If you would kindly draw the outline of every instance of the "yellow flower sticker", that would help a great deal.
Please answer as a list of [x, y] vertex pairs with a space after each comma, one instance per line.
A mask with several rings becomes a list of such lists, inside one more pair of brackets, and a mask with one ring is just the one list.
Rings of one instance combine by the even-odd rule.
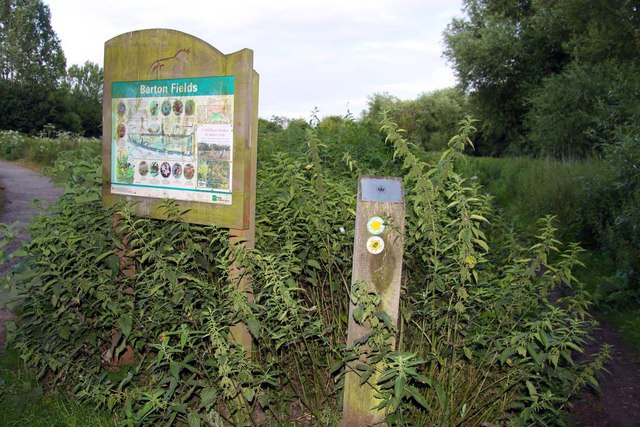
[[370, 236], [366, 243], [367, 251], [372, 254], [377, 254], [381, 253], [384, 249], [384, 241], [381, 237], [377, 236]]
[[373, 216], [375, 217], [370, 218], [367, 223], [367, 229], [370, 233], [374, 235], [378, 235], [382, 233], [384, 231], [385, 227], [384, 221], [381, 217], [377, 216]]

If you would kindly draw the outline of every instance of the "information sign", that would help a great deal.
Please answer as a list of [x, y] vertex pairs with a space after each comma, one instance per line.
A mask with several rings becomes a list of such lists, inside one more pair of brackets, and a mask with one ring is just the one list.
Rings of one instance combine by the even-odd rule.
[[259, 76], [253, 68], [253, 52], [247, 48], [230, 54], [224, 54], [206, 42], [186, 33], [167, 29], [148, 29], [121, 34], [105, 43], [104, 71], [102, 200], [107, 207], [126, 200], [134, 215], [162, 219], [168, 218], [165, 199], [174, 199], [181, 214], [180, 220], [191, 223], [206, 224], [230, 229], [233, 235], [246, 242], [253, 241], [254, 227], [257, 153], [258, 93]]
[[112, 154], [111, 193], [210, 203], [232, 204], [234, 76], [229, 76], [112, 83]]

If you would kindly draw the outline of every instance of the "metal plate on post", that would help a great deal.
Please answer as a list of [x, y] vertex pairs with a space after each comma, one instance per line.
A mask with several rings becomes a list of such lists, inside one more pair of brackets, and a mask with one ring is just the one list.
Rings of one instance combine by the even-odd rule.
[[367, 177], [362, 177], [360, 181], [361, 189], [360, 197], [362, 201], [377, 202], [399, 203], [403, 203], [404, 199], [403, 197], [402, 182], [400, 178], [389, 178]]

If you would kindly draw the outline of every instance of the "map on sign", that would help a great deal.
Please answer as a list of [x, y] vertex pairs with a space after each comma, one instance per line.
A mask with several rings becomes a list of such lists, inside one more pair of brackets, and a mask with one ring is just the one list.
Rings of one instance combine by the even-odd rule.
[[213, 203], [232, 204], [234, 76], [183, 79], [138, 81], [112, 83], [112, 154], [111, 193], [118, 194]]

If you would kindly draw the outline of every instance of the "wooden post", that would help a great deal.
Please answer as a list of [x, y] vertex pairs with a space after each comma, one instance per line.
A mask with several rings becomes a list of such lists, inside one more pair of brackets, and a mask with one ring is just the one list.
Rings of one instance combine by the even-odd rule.
[[[404, 218], [405, 214], [402, 182], [400, 178], [359, 177], [353, 262], [352, 285], [360, 280], [367, 283], [369, 291], [375, 292], [381, 299], [380, 310], [386, 312], [396, 327], [398, 322], [403, 249]], [[373, 374], [365, 384], [360, 385], [360, 376], [353, 370], [359, 361], [354, 361], [347, 369], [344, 392], [343, 425], [347, 427], [358, 426], [382, 425], [384, 421], [384, 412], [373, 410], [379, 403], [375, 396], [375, 384], [379, 375]], [[350, 306], [347, 345], [351, 347], [370, 333], [371, 329], [354, 321], [353, 313], [356, 308], [352, 302]], [[391, 344], [395, 346], [395, 339]]]
[[[118, 346], [121, 339], [126, 339], [115, 325], [111, 334], [111, 345], [101, 355], [103, 361], [107, 363], [111, 371], [118, 371], [124, 365], [131, 365], [135, 363], [135, 351], [131, 345], [127, 344], [125, 348], [121, 353], [117, 353]], [[127, 255], [130, 250], [129, 236], [123, 234], [120, 225], [124, 218], [119, 214], [112, 215], [112, 227], [117, 238], [121, 241], [122, 247], [114, 249], [119, 259], [120, 269], [123, 276], [130, 278], [135, 275], [135, 266]], [[133, 292], [133, 289], [123, 289], [124, 293]]]
[[[246, 118], [235, 123], [235, 131], [238, 138], [244, 142], [244, 149], [247, 159], [247, 163], [243, 180], [246, 202], [243, 206], [244, 228], [230, 228], [231, 244], [240, 244], [249, 249], [253, 249], [255, 245], [255, 215], [256, 193], [257, 159], [258, 111], [258, 90], [259, 76], [253, 69], [253, 53], [247, 49], [231, 55], [227, 72], [234, 75], [238, 78], [238, 89], [239, 95], [238, 109], [242, 111], [236, 116]], [[230, 333], [232, 338], [245, 349], [247, 357], [251, 357], [252, 351], [252, 337], [244, 322], [231, 326]], [[239, 284], [240, 288], [246, 295], [249, 302], [253, 302], [253, 291], [250, 278], [243, 276]], [[233, 261], [230, 277], [236, 277], [242, 273]]]

